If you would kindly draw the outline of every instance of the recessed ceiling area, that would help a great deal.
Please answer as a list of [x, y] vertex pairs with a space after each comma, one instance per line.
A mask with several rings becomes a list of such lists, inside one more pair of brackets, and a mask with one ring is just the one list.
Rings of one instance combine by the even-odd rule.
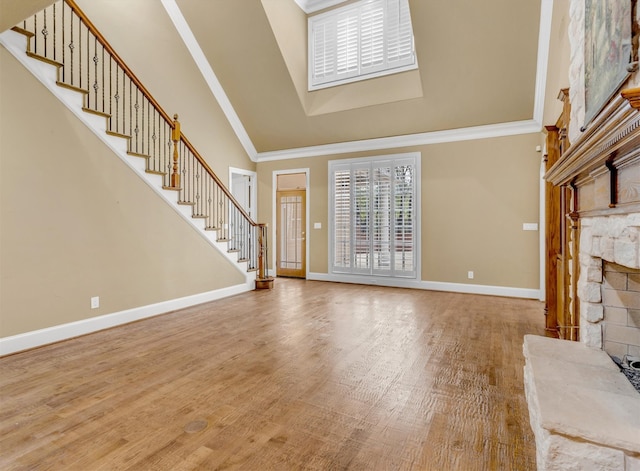
[[422, 97], [422, 87], [419, 69], [308, 92], [307, 41], [307, 15], [301, 13], [294, 3], [284, 2], [280, 0], [261, 0], [270, 25], [299, 100], [307, 116], [311, 116], [332, 113]]
[[[177, 4], [257, 151], [263, 152], [336, 143], [531, 120], [534, 108], [538, 37], [541, 2], [514, 2], [510, 0], [486, 0], [482, 2], [469, 2], [465, 0], [409, 0], [419, 68], [420, 96], [407, 96], [403, 99], [361, 107], [345, 106], [350, 100], [363, 102], [373, 96], [380, 101], [380, 95], [368, 81], [356, 93], [346, 89], [335, 91], [331, 99], [321, 103], [312, 95], [302, 99], [297, 79], [289, 70], [294, 67], [306, 69], [306, 14], [292, 2], [277, 0], [247, 0], [240, 2], [221, 0], [177, 0]], [[282, 25], [271, 25], [284, 18], [294, 18], [289, 32], [282, 33]], [[286, 42], [296, 51], [286, 61], [281, 45]], [[279, 36], [287, 34], [300, 38], [297, 43]], [[386, 87], [402, 91], [404, 84], [393, 84]]]

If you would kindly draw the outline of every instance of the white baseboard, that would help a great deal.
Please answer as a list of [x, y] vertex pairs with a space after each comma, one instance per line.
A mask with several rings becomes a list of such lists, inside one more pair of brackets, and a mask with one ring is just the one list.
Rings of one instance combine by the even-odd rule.
[[55, 326], [8, 337], [0, 338], [0, 356], [6, 355], [60, 341], [80, 336], [162, 314], [249, 291], [253, 288], [248, 284], [241, 284], [233, 286], [140, 307]]
[[539, 299], [540, 293], [539, 289], [518, 288], [498, 286], [468, 284], [426, 281], [407, 279], [350, 275], [341, 275], [318, 273], [309, 273], [307, 279], [312, 280], [349, 283], [406, 288], [453, 292], [471, 294], [477, 294], [518, 298], [535, 299]]

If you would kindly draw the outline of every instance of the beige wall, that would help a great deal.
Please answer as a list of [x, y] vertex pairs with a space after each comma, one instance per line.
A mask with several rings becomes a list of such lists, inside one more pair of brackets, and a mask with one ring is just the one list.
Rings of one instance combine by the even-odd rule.
[[[271, 222], [272, 176], [274, 170], [309, 168], [310, 184], [308, 197], [310, 202], [308, 243], [310, 244], [309, 272], [328, 273], [328, 160], [417, 151], [421, 152], [422, 188], [422, 280], [534, 289], [539, 289], [539, 233], [535, 231], [522, 231], [522, 223], [539, 221], [539, 182], [540, 154], [534, 150], [539, 143], [538, 133], [518, 136], [424, 146], [371, 153], [363, 153], [258, 163], [259, 191], [259, 220]], [[476, 272], [473, 280], [466, 279], [468, 270]], [[313, 222], [322, 222], [322, 229], [313, 229]]]
[[[242, 274], [234, 268], [171, 208], [164, 202], [4, 49], [0, 48], [0, 194], [0, 337], [3, 337], [235, 285], [244, 282]], [[100, 309], [89, 310], [91, 296], [100, 296]]]

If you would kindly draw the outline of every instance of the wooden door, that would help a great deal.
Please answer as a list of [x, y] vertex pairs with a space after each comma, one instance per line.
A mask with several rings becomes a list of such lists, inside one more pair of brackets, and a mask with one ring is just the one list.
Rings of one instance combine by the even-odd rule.
[[278, 191], [276, 195], [276, 203], [277, 211], [276, 218], [277, 256], [276, 271], [277, 276], [284, 276], [302, 278], [306, 278], [306, 190], [288, 190], [286, 191]]

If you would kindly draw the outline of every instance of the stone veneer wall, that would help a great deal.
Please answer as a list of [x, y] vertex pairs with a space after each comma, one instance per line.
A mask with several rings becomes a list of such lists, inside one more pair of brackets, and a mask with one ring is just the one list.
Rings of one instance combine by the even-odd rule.
[[[640, 269], [640, 212], [628, 215], [588, 218], [581, 219], [580, 258], [580, 277], [578, 285], [578, 296], [580, 300], [580, 337], [582, 342], [593, 348], [606, 349], [617, 356], [626, 348], [626, 354], [640, 354], [640, 325], [639, 321], [640, 299], [639, 275], [628, 276], [614, 273], [615, 265], [608, 265], [612, 276], [607, 281], [603, 269], [603, 260], [608, 262], [632, 269]], [[630, 285], [632, 290], [626, 294], [614, 293], [614, 285], [621, 287], [624, 282], [626, 290]], [[622, 330], [622, 306], [629, 308]], [[605, 339], [605, 330], [611, 335]], [[605, 304], [609, 304], [609, 309], [605, 308]]]

